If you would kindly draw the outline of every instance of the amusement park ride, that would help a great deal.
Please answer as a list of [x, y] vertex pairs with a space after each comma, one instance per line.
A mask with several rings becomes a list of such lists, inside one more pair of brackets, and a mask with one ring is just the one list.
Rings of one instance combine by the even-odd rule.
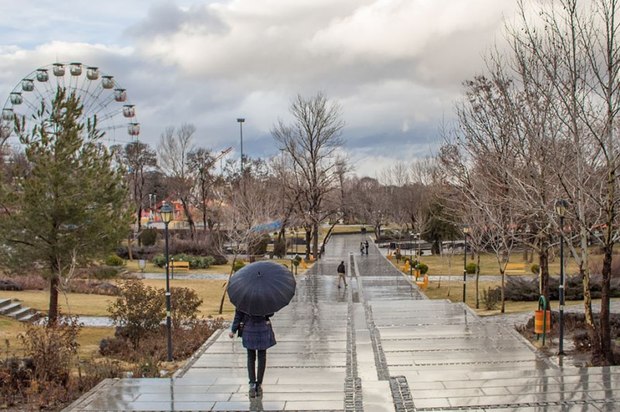
[[51, 102], [56, 94], [59, 87], [66, 89], [68, 94], [75, 93], [83, 106], [82, 119], [96, 119], [97, 129], [105, 133], [104, 140], [109, 142], [124, 143], [128, 141], [127, 136], [132, 140], [137, 139], [140, 132], [140, 125], [137, 120], [135, 106], [129, 102], [126, 89], [122, 88], [112, 76], [103, 73], [95, 66], [85, 66], [81, 63], [56, 63], [39, 68], [24, 77], [11, 91], [4, 105], [0, 119], [1, 144], [15, 134], [14, 129], [14, 121], [26, 119], [26, 128], [24, 132], [29, 133], [33, 126], [29, 124], [34, 115], [43, 108], [49, 110]]

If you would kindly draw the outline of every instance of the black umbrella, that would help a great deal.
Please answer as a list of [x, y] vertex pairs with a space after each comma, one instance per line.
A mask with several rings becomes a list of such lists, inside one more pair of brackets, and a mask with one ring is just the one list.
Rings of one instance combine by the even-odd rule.
[[247, 314], [260, 316], [274, 313], [287, 305], [295, 295], [296, 282], [292, 272], [280, 264], [265, 261], [252, 263], [242, 268], [232, 276], [227, 289], [230, 300], [237, 309]]

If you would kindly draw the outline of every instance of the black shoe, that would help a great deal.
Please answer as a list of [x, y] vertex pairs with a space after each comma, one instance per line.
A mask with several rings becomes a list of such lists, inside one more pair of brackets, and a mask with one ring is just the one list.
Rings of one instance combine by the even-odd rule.
[[261, 384], [256, 384], [255, 390], [256, 394], [256, 397], [262, 397], [263, 393], [262, 387]]
[[339, 290], [341, 287], [339, 284], [338, 286]]
[[257, 384], [251, 382], [249, 392], [249, 397], [251, 398], [255, 398], [257, 395]]

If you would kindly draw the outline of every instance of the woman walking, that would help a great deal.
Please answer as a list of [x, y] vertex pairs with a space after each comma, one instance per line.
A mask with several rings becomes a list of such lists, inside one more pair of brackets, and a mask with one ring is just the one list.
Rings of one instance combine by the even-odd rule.
[[243, 347], [247, 349], [247, 364], [249, 383], [250, 384], [249, 395], [252, 398], [262, 396], [262, 384], [266, 366], [266, 350], [276, 344], [275, 336], [271, 324], [270, 318], [273, 314], [262, 316], [256, 316], [247, 314], [237, 309], [228, 337], [233, 338], [236, 332], [242, 339]]

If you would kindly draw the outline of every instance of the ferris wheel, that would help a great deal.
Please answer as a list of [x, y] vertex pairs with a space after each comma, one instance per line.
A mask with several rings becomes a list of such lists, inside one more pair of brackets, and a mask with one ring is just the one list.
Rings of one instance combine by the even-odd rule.
[[98, 130], [105, 133], [103, 139], [110, 143], [127, 143], [138, 138], [140, 131], [140, 125], [137, 121], [135, 106], [129, 103], [126, 89], [122, 88], [112, 76], [104, 74], [95, 66], [85, 66], [81, 63], [56, 63], [39, 68], [23, 78], [14, 88], [9, 95], [2, 110], [0, 130], [2, 134], [2, 142], [15, 136], [14, 126], [16, 118], [26, 122], [26, 133], [31, 132], [33, 125], [32, 116], [39, 111], [43, 102], [48, 109], [59, 87], [66, 88], [68, 94], [73, 93], [79, 98], [83, 107], [82, 120], [96, 118]]

